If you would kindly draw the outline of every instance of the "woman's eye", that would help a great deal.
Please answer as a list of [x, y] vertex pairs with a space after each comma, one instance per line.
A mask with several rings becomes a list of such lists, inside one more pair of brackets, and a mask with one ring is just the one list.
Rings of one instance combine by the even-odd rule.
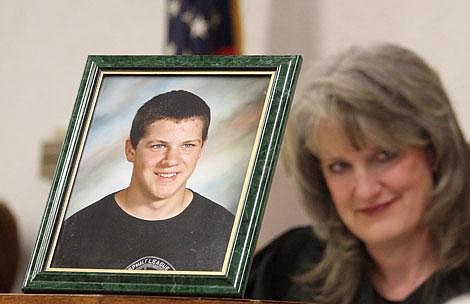
[[381, 162], [386, 162], [390, 160], [395, 158], [397, 155], [397, 153], [395, 152], [390, 151], [386, 150], [382, 150], [376, 154], [376, 159]]
[[332, 173], [333, 173], [337, 174], [342, 173], [348, 168], [349, 168], [349, 164], [345, 162], [340, 161], [338, 162], [333, 163], [328, 166], [328, 170]]

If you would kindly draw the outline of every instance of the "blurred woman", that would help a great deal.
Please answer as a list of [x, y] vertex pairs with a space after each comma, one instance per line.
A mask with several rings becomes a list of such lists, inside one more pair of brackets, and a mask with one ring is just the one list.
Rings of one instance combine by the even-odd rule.
[[[438, 75], [419, 56], [404, 48], [387, 44], [366, 48], [353, 48], [321, 64], [312, 75], [304, 76], [305, 87], [300, 89], [301, 97], [296, 101], [291, 115], [285, 144], [288, 160], [300, 189], [304, 203], [311, 216], [315, 236], [305, 229], [288, 233], [272, 244], [256, 258], [248, 293], [255, 297], [281, 299], [310, 300], [322, 303], [439, 303], [470, 290], [470, 151], [458, 124]], [[277, 286], [276, 296], [271, 296], [266, 287], [284, 280], [283, 286]], [[286, 261], [282, 252], [298, 252]], [[286, 267], [290, 269], [285, 279], [283, 272]], [[299, 238], [305, 239], [300, 243], [293, 242]]]
[[18, 265], [19, 255], [19, 244], [17, 226], [15, 219], [13, 215], [4, 203], [0, 200], [0, 293], [9, 292], [11, 291], [13, 286]]

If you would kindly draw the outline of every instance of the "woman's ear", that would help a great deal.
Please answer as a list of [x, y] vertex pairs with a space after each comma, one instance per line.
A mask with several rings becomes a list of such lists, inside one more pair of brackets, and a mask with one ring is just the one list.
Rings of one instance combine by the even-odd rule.
[[434, 147], [431, 145], [429, 145], [426, 150], [426, 154], [428, 163], [434, 176], [437, 171], [437, 159]]

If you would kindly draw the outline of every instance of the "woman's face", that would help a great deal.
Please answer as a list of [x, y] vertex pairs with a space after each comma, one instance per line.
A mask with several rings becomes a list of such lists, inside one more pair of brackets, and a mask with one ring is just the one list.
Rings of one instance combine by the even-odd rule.
[[422, 226], [425, 211], [429, 203], [433, 185], [433, 181], [429, 153], [420, 148], [408, 147], [397, 152], [386, 151], [370, 143], [358, 150], [354, 148], [342, 130], [333, 124], [324, 121], [320, 126], [317, 144], [321, 167], [329, 190], [337, 211], [341, 219], [354, 235], [360, 239], [368, 246], [372, 246], [409, 240], [425, 231]]

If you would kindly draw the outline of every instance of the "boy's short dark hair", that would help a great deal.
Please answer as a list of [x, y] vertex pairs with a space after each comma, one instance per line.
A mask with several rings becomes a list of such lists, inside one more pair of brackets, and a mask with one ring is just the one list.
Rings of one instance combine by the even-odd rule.
[[146, 127], [157, 120], [163, 119], [167, 119], [179, 121], [184, 119], [195, 118], [199, 118], [203, 121], [202, 140], [204, 141], [207, 137], [211, 114], [210, 113], [210, 109], [206, 102], [198, 96], [190, 92], [183, 90], [176, 90], [157, 95], [146, 102], [139, 108], [133, 120], [130, 135], [130, 139], [133, 147], [136, 148], [139, 141], [144, 135]]

